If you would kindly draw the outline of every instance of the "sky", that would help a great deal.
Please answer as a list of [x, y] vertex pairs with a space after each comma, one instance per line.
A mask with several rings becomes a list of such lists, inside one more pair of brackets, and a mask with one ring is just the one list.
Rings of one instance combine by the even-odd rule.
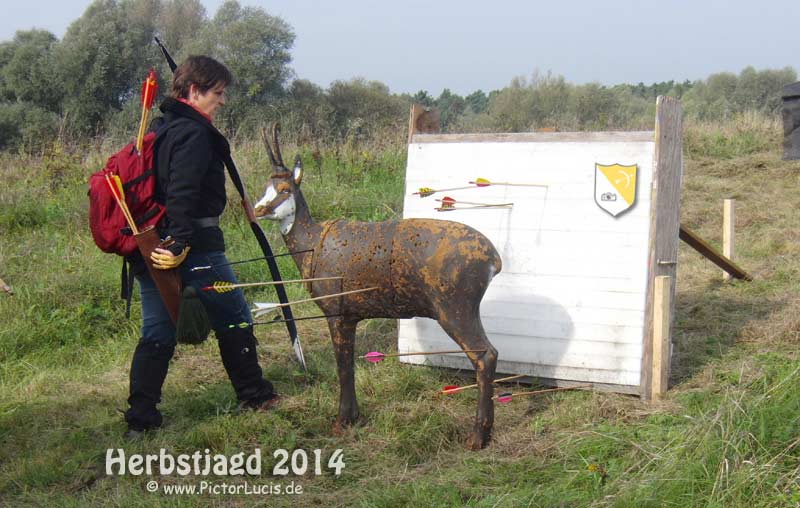
[[[239, 0], [243, 6], [256, 6], [284, 19], [296, 33], [291, 66], [297, 76], [327, 88], [332, 81], [360, 77], [385, 83], [395, 93], [427, 91], [435, 97], [445, 88], [463, 96], [479, 89], [485, 92], [506, 87], [514, 77], [551, 73], [577, 84], [596, 82], [603, 84], [697, 80], [719, 72], [738, 72], [750, 65], [757, 69], [800, 68], [800, 0], [661, 0], [592, 0], [487, 0], [407, 0], [400, 2], [353, 0], [320, 1], [302, 0]], [[43, 28], [62, 38], [69, 24], [83, 14], [90, 0], [26, 0], [6, 3], [0, 23], [0, 41], [12, 39], [17, 29]], [[210, 17], [224, 0], [202, 0]]]

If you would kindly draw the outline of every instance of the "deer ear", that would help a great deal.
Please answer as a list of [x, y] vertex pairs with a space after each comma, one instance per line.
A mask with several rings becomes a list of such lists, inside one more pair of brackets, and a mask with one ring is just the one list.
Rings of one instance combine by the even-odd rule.
[[293, 171], [293, 178], [295, 185], [300, 185], [303, 177], [303, 171], [304, 173], [302, 162], [298, 154], [295, 159], [295, 165]]

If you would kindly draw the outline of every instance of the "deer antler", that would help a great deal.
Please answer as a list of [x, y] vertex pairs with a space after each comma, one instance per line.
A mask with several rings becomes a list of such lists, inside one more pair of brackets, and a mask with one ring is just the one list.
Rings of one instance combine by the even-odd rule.
[[276, 157], [280, 167], [285, 167], [279, 145], [278, 138], [278, 134], [280, 129], [280, 125], [277, 121], [272, 124], [272, 140], [275, 152]]
[[278, 163], [275, 156], [269, 141], [269, 136], [266, 127], [263, 127], [261, 130], [262, 139], [265, 145], [265, 147], [273, 167], [277, 167]]

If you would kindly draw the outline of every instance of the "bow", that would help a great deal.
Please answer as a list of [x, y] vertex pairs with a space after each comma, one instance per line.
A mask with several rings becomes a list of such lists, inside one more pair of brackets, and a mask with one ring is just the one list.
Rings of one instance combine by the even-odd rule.
[[[277, 282], [281, 282], [282, 278], [271, 247], [255, 215], [253, 206], [247, 194], [229, 151], [223, 155], [226, 168], [233, 183], [242, 199], [242, 205], [252, 230], [265, 257], [272, 279]], [[283, 284], [278, 284], [274, 286], [279, 300], [282, 305], [281, 309], [295, 354], [303, 369], [307, 370], [291, 307]], [[174, 72], [177, 66], [162, 43], [156, 38], [156, 42], [160, 48], [170, 68]]]

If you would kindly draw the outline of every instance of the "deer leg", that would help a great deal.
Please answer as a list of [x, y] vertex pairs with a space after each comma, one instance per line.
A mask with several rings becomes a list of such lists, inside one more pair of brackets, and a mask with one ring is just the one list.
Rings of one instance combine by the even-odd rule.
[[339, 413], [336, 422], [335, 429], [340, 430], [345, 426], [349, 426], [356, 422], [359, 416], [359, 410], [355, 391], [354, 358], [355, 334], [357, 322], [346, 321], [341, 319], [333, 319], [328, 321], [337, 365], [337, 370], [340, 386]]
[[476, 379], [479, 393], [477, 410], [473, 430], [468, 439], [467, 446], [473, 450], [480, 450], [489, 444], [494, 420], [493, 381], [496, 369], [497, 351], [490, 343], [484, 332], [477, 309], [471, 314], [475, 317], [457, 321], [453, 320], [452, 316], [465, 314], [451, 313], [445, 318], [439, 320], [440, 324], [452, 339], [464, 350], [485, 350], [482, 352], [466, 353], [476, 370]]

